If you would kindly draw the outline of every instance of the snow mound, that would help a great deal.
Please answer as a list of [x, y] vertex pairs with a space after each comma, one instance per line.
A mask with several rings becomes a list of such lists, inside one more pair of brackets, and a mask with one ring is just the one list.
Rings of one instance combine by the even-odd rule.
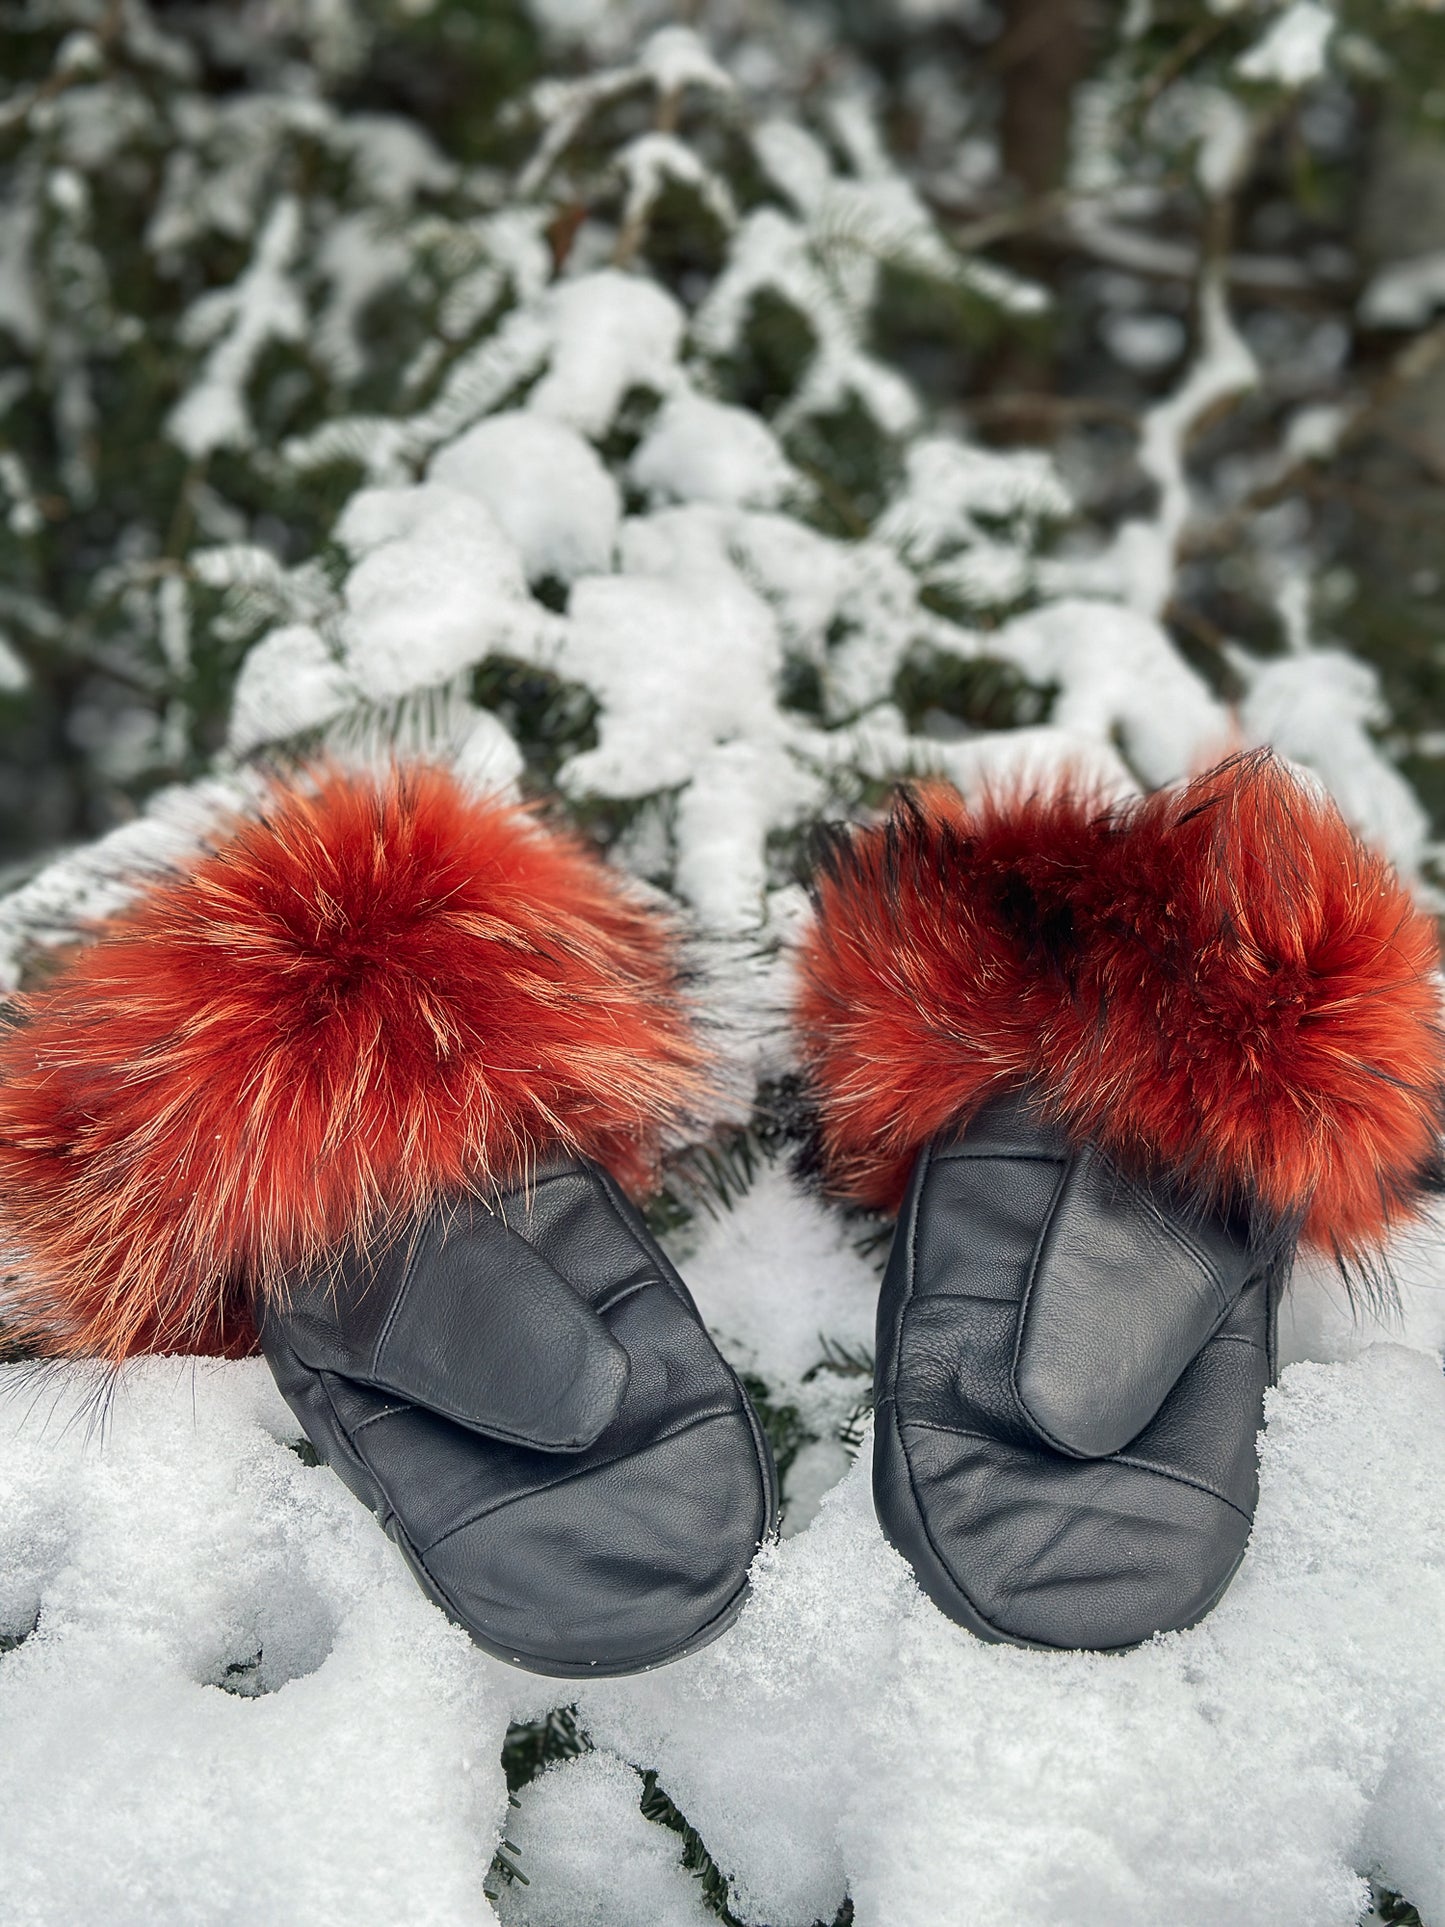
[[509, 1821], [509, 1837], [526, 1872], [527, 1884], [506, 1884], [499, 1895], [498, 1913], [506, 1927], [659, 1927], [705, 1927], [714, 1918], [703, 1905], [698, 1882], [681, 1868], [683, 1842], [677, 1834], [645, 1820], [639, 1808], [643, 1784], [633, 1767], [603, 1751], [558, 1763], [522, 1792], [519, 1813]]
[[36, 1378], [13, 1367], [0, 1379], [0, 1626], [15, 1645], [0, 1658], [0, 1861], [6, 1869], [3, 1917], [10, 1923], [104, 1920], [118, 1927], [165, 1922], [484, 1922], [490, 1915], [481, 1888], [506, 1803], [499, 1753], [508, 1718], [501, 1672], [421, 1597], [387, 1541], [326, 1468], [308, 1466], [286, 1444], [297, 1432], [261, 1361], [234, 1365], [157, 1360], [128, 1370], [102, 1414], [96, 1381], [77, 1371]]
[[986, 1645], [957, 1631], [925, 1600], [873, 1521], [865, 1454], [807, 1531], [761, 1559], [754, 1599], [729, 1639], [665, 1675], [593, 1685], [580, 1706], [593, 1737], [626, 1757], [647, 1759], [733, 1879], [733, 1906], [744, 1921], [796, 1927], [831, 1918], [847, 1888], [860, 1925], [956, 1927], [1022, 1915], [1082, 1927], [1152, 1927], [1163, 1918], [1224, 1927], [1265, 1919], [1294, 1927], [1353, 1927], [1366, 1898], [1357, 1868], [1379, 1866], [1416, 1898], [1426, 1918], [1445, 1907], [1445, 1821], [1440, 1800], [1442, 1741], [1432, 1711], [1445, 1686], [1445, 1529], [1436, 1497], [1445, 1468], [1445, 1384], [1437, 1358], [1378, 1344], [1351, 1363], [1293, 1365], [1271, 1398], [1259, 1518], [1252, 1549], [1230, 1594], [1205, 1624], [1123, 1656], [1033, 1653]]
[[797, 1188], [778, 1167], [769, 1166], [735, 1207], [709, 1220], [687, 1264], [687, 1281], [707, 1325], [737, 1370], [762, 1377], [777, 1403], [796, 1405], [815, 1430], [826, 1433], [848, 1416], [861, 1390], [856, 1380], [827, 1368], [831, 1359], [871, 1357], [879, 1273], [860, 1253], [845, 1221]]

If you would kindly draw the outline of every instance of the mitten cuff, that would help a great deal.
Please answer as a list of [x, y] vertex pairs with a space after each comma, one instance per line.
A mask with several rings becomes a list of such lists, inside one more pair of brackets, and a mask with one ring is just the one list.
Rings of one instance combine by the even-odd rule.
[[595, 1158], [636, 1195], [650, 1188], [662, 1141], [704, 1094], [707, 1064], [679, 986], [679, 943], [667, 923], [573, 837], [543, 829], [528, 810], [471, 794], [445, 769], [417, 765], [370, 777], [323, 766], [273, 784], [258, 820], [234, 820], [186, 873], [140, 879], [130, 907], [101, 924], [37, 993], [14, 1000], [14, 1026], [0, 1042], [0, 1302], [5, 1330], [44, 1352], [119, 1360], [136, 1351], [246, 1351], [254, 1347], [257, 1295], [282, 1293], [288, 1272], [402, 1225], [446, 1190], [517, 1179], [547, 1147]]
[[824, 1158], [838, 1190], [870, 1205], [896, 1209], [916, 1152], [938, 1132], [962, 1126], [991, 1095], [1025, 1085], [1075, 1143], [1096, 1142], [1124, 1168], [1179, 1184], [1205, 1207], [1257, 1206], [1319, 1248], [1357, 1262], [1437, 1184], [1444, 1072], [1435, 930], [1387, 863], [1355, 839], [1331, 802], [1267, 751], [1234, 758], [1183, 787], [1118, 806], [1068, 777], [1040, 791], [989, 794], [974, 808], [943, 782], [901, 791], [886, 822], [829, 832], [814, 883], [815, 915], [800, 944], [795, 1012], [800, 1048], [820, 1105]]

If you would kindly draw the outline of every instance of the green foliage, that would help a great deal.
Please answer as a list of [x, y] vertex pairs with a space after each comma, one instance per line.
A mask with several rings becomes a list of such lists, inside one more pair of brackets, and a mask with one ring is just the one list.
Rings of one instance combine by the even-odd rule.
[[1424, 1927], [1420, 1914], [1410, 1903], [1397, 1893], [1385, 1887], [1376, 1885], [1372, 1890], [1375, 1918], [1388, 1927]]
[[544, 1720], [530, 1724], [514, 1724], [509, 1729], [502, 1749], [502, 1761], [509, 1792], [513, 1797], [550, 1765], [589, 1750], [590, 1743], [578, 1724], [575, 1706], [551, 1710]]
[[541, 788], [551, 785], [561, 764], [570, 756], [595, 746], [598, 704], [584, 685], [565, 682], [549, 670], [500, 655], [491, 655], [472, 673], [470, 694], [479, 707], [495, 712], [522, 748], [530, 774]]
[[942, 719], [971, 729], [988, 730], [1036, 725], [1047, 721], [1058, 690], [1029, 683], [1012, 664], [983, 656], [966, 659], [920, 648], [906, 659], [895, 682], [895, 697], [912, 731], [925, 734]]

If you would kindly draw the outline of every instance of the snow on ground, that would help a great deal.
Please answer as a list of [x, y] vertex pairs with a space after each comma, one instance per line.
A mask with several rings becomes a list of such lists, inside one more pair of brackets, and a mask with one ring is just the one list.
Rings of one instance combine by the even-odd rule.
[[[774, 1927], [812, 1927], [852, 1892], [859, 1927], [962, 1927], [1023, 1916], [1083, 1927], [1230, 1926], [1349, 1927], [1364, 1898], [1358, 1870], [1380, 1869], [1432, 1918], [1445, 1916], [1445, 1508], [1444, 1268], [1437, 1227], [1402, 1253], [1403, 1326], [1349, 1326], [1323, 1279], [1305, 1275], [1284, 1334], [1289, 1364], [1270, 1404], [1258, 1525], [1242, 1574], [1210, 1620], [1126, 1656], [1045, 1655], [983, 1645], [942, 1618], [880, 1535], [869, 1500], [867, 1446], [804, 1529], [759, 1556], [753, 1599], [733, 1631], [700, 1655], [639, 1679], [593, 1683], [578, 1702], [599, 1754], [552, 1768], [509, 1814], [498, 1754], [508, 1722], [572, 1700], [576, 1686], [526, 1679], [486, 1658], [422, 1598], [386, 1540], [330, 1473], [289, 1449], [296, 1429], [262, 1365], [151, 1361], [126, 1371], [102, 1420], [85, 1373], [0, 1374], [0, 1840], [0, 1919], [8, 1923], [481, 1923], [493, 1917], [482, 1883], [504, 1830], [531, 1882], [501, 1896], [511, 1927], [673, 1927], [706, 1919], [676, 1835], [641, 1818], [637, 1769], [651, 1767], [729, 1876], [739, 1917]], [[783, 1390], [820, 1360], [818, 1327], [849, 1343], [865, 1335], [871, 1271], [836, 1218], [766, 1168], [750, 1194], [697, 1238], [686, 1269], [731, 1353]]]

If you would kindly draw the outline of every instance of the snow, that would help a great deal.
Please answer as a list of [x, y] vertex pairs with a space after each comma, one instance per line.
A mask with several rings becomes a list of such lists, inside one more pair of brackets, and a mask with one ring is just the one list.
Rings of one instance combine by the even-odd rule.
[[384, 289], [404, 279], [412, 267], [411, 251], [370, 212], [343, 215], [328, 228], [318, 251], [318, 266], [330, 285], [330, 295], [315, 324], [316, 348], [341, 382], [355, 381], [367, 365], [359, 326], [368, 303]]
[[345, 667], [364, 695], [380, 702], [447, 679], [491, 651], [530, 654], [545, 613], [528, 599], [521, 557], [488, 510], [473, 496], [435, 482], [404, 489], [370, 489], [353, 496], [337, 527], [337, 537], [358, 559], [346, 581]]
[[168, 416], [167, 433], [192, 460], [198, 460], [222, 447], [244, 444], [252, 435], [245, 390], [256, 361], [269, 341], [297, 341], [305, 332], [307, 312], [288, 272], [301, 241], [302, 215], [300, 202], [289, 194], [278, 199], [259, 236], [252, 264], [234, 285], [210, 291], [197, 299], [181, 321], [180, 334], [186, 346], [210, 348], [196, 380]]
[[1378, 271], [1367, 285], [1360, 304], [1360, 316], [1368, 325], [1401, 329], [1416, 329], [1427, 325], [1438, 308], [1445, 304], [1445, 249], [1390, 263]]
[[800, 811], [815, 795], [786, 755], [774, 688], [782, 659], [777, 625], [767, 605], [736, 571], [711, 552], [711, 527], [687, 520], [699, 511], [678, 509], [623, 527], [624, 574], [585, 577], [574, 585], [561, 661], [565, 669], [584, 678], [602, 703], [597, 746], [572, 758], [559, 774], [563, 789], [573, 795], [637, 796], [687, 785], [680, 805], [676, 885], [710, 928], [736, 930], [758, 921], [765, 881], [764, 846], [768, 828]]
[[320, 634], [308, 624], [290, 624], [271, 631], [249, 652], [236, 679], [227, 742], [235, 754], [246, 756], [261, 746], [313, 731], [332, 721], [358, 700], [359, 692]]
[[1438, 1818], [1417, 1834], [1422, 1787], [1438, 1784], [1440, 1741], [1430, 1712], [1445, 1682], [1445, 1532], [1433, 1494], [1445, 1466], [1445, 1383], [1435, 1357], [1378, 1344], [1348, 1364], [1296, 1364], [1271, 1399], [1259, 1524], [1241, 1576], [1209, 1621], [1125, 1656], [1044, 1655], [988, 1646], [960, 1634], [924, 1600], [872, 1520], [866, 1453], [808, 1530], [760, 1560], [755, 1596], [731, 1637], [669, 1675], [591, 1686], [580, 1706], [593, 1737], [628, 1758], [646, 1758], [733, 1878], [732, 1905], [743, 1920], [793, 1927], [831, 1918], [847, 1883], [859, 1922], [950, 1927], [1023, 1914], [1084, 1927], [1147, 1927], [1168, 1918], [1229, 1927], [1257, 1918], [1312, 1927], [1355, 1922], [1363, 1892], [1355, 1867], [1383, 1864], [1430, 1910], [1445, 1900]]
[[906, 454], [904, 486], [879, 523], [876, 533], [916, 561], [931, 562], [961, 542], [978, 542], [981, 532], [977, 517], [1002, 521], [1020, 520], [1027, 529], [1047, 518], [1067, 515], [1073, 504], [1049, 457], [1034, 450], [1002, 453], [945, 436], [924, 436], [912, 442]]
[[1370, 665], [1337, 649], [1311, 649], [1259, 661], [1236, 647], [1229, 657], [1247, 684], [1239, 709], [1240, 724], [1249, 741], [1273, 743], [1282, 753], [1315, 770], [1355, 829], [1408, 873], [1417, 873], [1429, 839], [1430, 827], [1426, 813], [1405, 778], [1383, 756], [1369, 730], [1388, 719], [1376, 674]]
[[39, 211], [33, 203], [21, 202], [0, 209], [0, 328], [8, 332], [22, 349], [32, 350], [38, 346], [42, 324], [38, 296], [31, 265], [31, 253], [38, 227]]
[[1177, 361], [1185, 346], [1186, 332], [1179, 317], [1164, 313], [1123, 313], [1107, 316], [1101, 325], [1101, 332], [1112, 355], [1127, 367], [1146, 373], [1162, 370]]
[[650, 216], [657, 198], [671, 181], [691, 187], [704, 206], [725, 230], [734, 226], [737, 217], [732, 195], [722, 177], [710, 171], [693, 149], [672, 135], [653, 131], [628, 142], [618, 153], [618, 167], [628, 187], [622, 215], [622, 233], [636, 232]]
[[12, 1638], [36, 1630], [0, 1660], [0, 1860], [6, 1867], [4, 1914], [15, 1923], [103, 1920], [124, 1927], [163, 1922], [483, 1922], [490, 1916], [480, 1890], [506, 1803], [499, 1762], [507, 1706], [493, 1669], [421, 1596], [389, 1544], [328, 1470], [308, 1467], [283, 1443], [297, 1432], [261, 1360], [235, 1367], [161, 1360], [128, 1372], [98, 1423], [95, 1384], [79, 1372], [35, 1380], [19, 1367], [5, 1372], [0, 1445], [6, 1469], [0, 1512], [0, 1617]]
[[1182, 660], [1160, 625], [1137, 611], [1106, 602], [1066, 596], [1013, 619], [989, 639], [989, 651], [1015, 664], [1032, 682], [1060, 684], [1052, 716], [1057, 726], [1098, 742], [1120, 738], [1131, 761], [1151, 786], [1172, 781], [1229, 748], [1230, 720], [1199, 675]]
[[[770, 1165], [760, 1171], [748, 1192], [733, 1208], [704, 1219], [704, 1229], [686, 1263], [687, 1282], [707, 1325], [737, 1370], [764, 1378], [777, 1404], [797, 1406], [805, 1421], [821, 1433], [836, 1429], [856, 1404], [860, 1386], [827, 1369], [831, 1352], [871, 1355], [879, 1274], [877, 1263], [864, 1258], [846, 1221], [800, 1189], [779, 1166]], [[786, 1254], [786, 1276], [780, 1276], [780, 1254]]]
[[641, 1927], [704, 1927], [715, 1918], [703, 1905], [698, 1883], [681, 1867], [682, 1837], [644, 1819], [639, 1808], [643, 1782], [634, 1768], [615, 1756], [599, 1751], [556, 1764], [523, 1791], [519, 1812], [508, 1820], [508, 1836], [516, 1845], [528, 1882], [503, 1885], [497, 1910], [505, 1927]]
[[675, 393], [663, 405], [629, 465], [631, 481], [653, 501], [709, 502], [730, 506], [772, 507], [803, 485], [765, 422], [746, 410], [716, 402], [689, 390]]
[[1242, 78], [1297, 89], [1323, 77], [1327, 70], [1327, 52], [1339, 23], [1334, 10], [1319, 0], [1293, 0], [1250, 49], [1235, 62], [1235, 69]]
[[633, 386], [657, 391], [667, 387], [685, 326], [682, 310], [669, 294], [654, 284], [611, 268], [557, 286], [546, 300], [552, 346], [551, 367], [529, 396], [529, 407], [592, 437], [601, 437], [612, 424], [623, 397]]
[[700, 36], [687, 27], [673, 26], [658, 30], [643, 44], [638, 65], [663, 95], [675, 95], [690, 85], [709, 92], [724, 94], [731, 91], [732, 81], [713, 56]]
[[13, 693], [25, 689], [30, 681], [29, 671], [9, 641], [0, 632], [0, 692]]
[[610, 568], [623, 509], [618, 487], [590, 445], [573, 429], [538, 414], [512, 411], [491, 415], [437, 452], [428, 467], [429, 479], [479, 500], [520, 554], [527, 579], [556, 578], [566, 582], [579, 575]]
[[23, 959], [30, 946], [73, 941], [77, 928], [120, 907], [134, 891], [136, 877], [195, 852], [218, 820], [236, 809], [246, 810], [258, 787], [253, 773], [241, 772], [232, 777], [217, 777], [197, 784], [168, 786], [152, 795], [142, 813], [90, 844], [62, 854], [29, 880], [0, 899], [0, 990], [13, 990], [19, 983]]
[[[578, 1689], [501, 1672], [431, 1608], [340, 1482], [287, 1449], [296, 1432], [260, 1364], [134, 1367], [106, 1409], [85, 1373], [0, 1371], [0, 1915], [19, 1922], [478, 1921], [521, 1927], [667, 1927], [709, 1919], [677, 1834], [642, 1818], [640, 1770], [654, 1769], [731, 1881], [731, 1906], [752, 1927], [813, 1927], [852, 1894], [858, 1927], [961, 1927], [1023, 1917], [1087, 1927], [1352, 1924], [1371, 1870], [1445, 1917], [1445, 1749], [1432, 1718], [1445, 1690], [1445, 1212], [1397, 1245], [1402, 1319], [1355, 1321], [1327, 1269], [1303, 1266], [1282, 1325], [1287, 1373], [1272, 1400], [1258, 1533], [1237, 1585], [1203, 1626], [1118, 1659], [988, 1649], [940, 1618], [878, 1532], [857, 1440], [882, 1250], [873, 1232], [764, 1160], [742, 1198], [677, 1234], [679, 1264], [725, 1353], [798, 1420], [804, 1440], [784, 1473], [784, 1539], [759, 1557], [753, 1603], [717, 1646], [647, 1678], [586, 1686], [580, 1716], [598, 1750], [552, 1768], [509, 1810], [498, 1759], [506, 1724], [569, 1702]], [[214, 230], [252, 251], [236, 282], [195, 300], [182, 327], [193, 365], [169, 432], [193, 461], [252, 436], [247, 387], [267, 345], [302, 338], [343, 386], [365, 373], [365, 304], [434, 253], [457, 269], [403, 391], [416, 413], [334, 416], [280, 452], [283, 465], [357, 459], [366, 473], [323, 554], [288, 569], [202, 488], [186, 580], [220, 592], [229, 636], [248, 642], [228, 723], [231, 760], [319, 744], [353, 761], [440, 754], [479, 790], [514, 790], [524, 758], [502, 720], [472, 701], [473, 670], [500, 653], [553, 671], [597, 704], [596, 741], [562, 765], [557, 786], [577, 807], [630, 806], [614, 860], [670, 890], [693, 922], [699, 986], [745, 1117], [753, 1079], [793, 1070], [781, 1012], [804, 893], [778, 841], [812, 819], [864, 807], [900, 773], [936, 769], [969, 794], [1074, 768], [1117, 797], [1179, 778], [1239, 740], [1269, 741], [1318, 775], [1362, 832], [1413, 871], [1429, 853], [1422, 809], [1376, 740], [1380, 693], [1364, 664], [1312, 641], [1304, 576], [1280, 588], [1288, 652], [1263, 660], [1229, 648], [1243, 696], [1227, 710], [1162, 627], [1197, 501], [1187, 459], [1195, 432], [1257, 376], [1219, 280], [1204, 278], [1197, 358], [1143, 420], [1138, 460], [1158, 499], [1096, 553], [1039, 553], [1045, 525], [1072, 512], [1068, 490], [1046, 456], [980, 447], [925, 417], [908, 381], [869, 351], [881, 264], [904, 265], [1024, 313], [1040, 291], [951, 251], [859, 99], [815, 98], [815, 125], [735, 116], [728, 137], [752, 142], [761, 178], [744, 215], [663, 106], [687, 88], [723, 96], [731, 80], [691, 30], [668, 26], [612, 68], [535, 90], [543, 130], [520, 202], [501, 211], [406, 124], [280, 94], [199, 105], [159, 196], [150, 239], [169, 271], [192, 236]], [[160, 793], [137, 819], [0, 898], [0, 984], [15, 986], [30, 953], [123, 901], [136, 871], [186, 858], [225, 809], [252, 807], [258, 778], [240, 773]], [[915, 650], [1003, 661], [1056, 695], [1039, 726], [914, 737], [896, 703], [897, 673]], [[787, 449], [808, 420], [857, 403], [898, 455], [896, 487], [848, 540]], [[792, 305], [814, 340], [798, 384], [766, 422], [713, 395], [763, 293]], [[595, 111], [623, 98], [616, 233], [594, 211], [554, 275], [551, 174]], [[666, 181], [684, 181], [730, 232], [721, 272], [680, 298], [649, 279], [637, 232]], [[1248, 120], [1218, 87], [1175, 88], [1181, 143], [1207, 196], [1228, 195], [1249, 148]], [[317, 142], [361, 196], [310, 235], [264, 161], [282, 135]], [[1069, 217], [1110, 260], [1192, 277], [1194, 253], [1124, 225], [1158, 190], [1146, 183]], [[1324, 69], [1333, 16], [1292, 3], [1263, 25], [1247, 77], [1298, 87]], [[0, 219], [0, 327], [35, 346], [34, 219], [23, 200]], [[1361, 307], [1372, 326], [1421, 326], [1445, 294], [1433, 255], [1380, 270]], [[1164, 368], [1184, 341], [1172, 314], [1115, 313], [1107, 338], [1128, 363]], [[184, 668], [192, 610], [181, 575], [139, 587], [169, 662]], [[1085, 89], [1079, 167], [1101, 186], [1121, 94]], [[1345, 417], [1319, 402], [1289, 415], [1286, 457], [1327, 456]], [[403, 218], [417, 199], [445, 187], [479, 208], [443, 230]], [[533, 0], [559, 35], [602, 32], [589, 0]], [[504, 1830], [529, 1885], [487, 1878]], [[935, 613], [944, 593], [978, 611], [978, 628]]]
[[807, 228], [775, 207], [754, 209], [740, 225], [728, 260], [693, 319], [694, 341], [703, 351], [722, 357], [735, 349], [757, 296], [765, 291], [777, 294], [804, 318], [815, 335], [816, 346], [806, 374], [784, 412], [784, 426], [810, 414], [829, 412], [856, 394], [887, 432], [902, 433], [914, 425], [918, 411], [916, 398], [903, 378], [865, 352], [856, 286], [845, 299], [814, 257]]
[[[1185, 464], [1189, 437], [1216, 406], [1256, 385], [1259, 365], [1234, 324], [1219, 276], [1211, 273], [1203, 283], [1200, 306], [1201, 349], [1197, 359], [1173, 394], [1147, 411], [1142, 424], [1137, 460], [1159, 492], [1154, 515], [1124, 521], [1094, 567], [1075, 576], [1091, 574], [1135, 609], [1157, 617], [1173, 596], [1178, 546], [1193, 513], [1193, 495]], [[1060, 584], [1071, 574], [1065, 562], [1054, 572]]]

